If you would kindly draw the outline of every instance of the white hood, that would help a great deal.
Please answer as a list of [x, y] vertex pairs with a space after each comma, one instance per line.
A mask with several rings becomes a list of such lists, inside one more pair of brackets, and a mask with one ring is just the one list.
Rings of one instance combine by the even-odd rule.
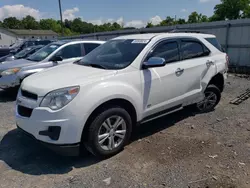
[[89, 67], [75, 64], [64, 64], [66, 65], [61, 65], [57, 67], [50, 68], [30, 76], [24, 80], [21, 87], [23, 89], [36, 94], [40, 97], [44, 96], [48, 93], [54, 90], [56, 90], [62, 88], [74, 86], [83, 86], [89, 83], [92, 83], [96, 81], [102, 80], [107, 77], [113, 76], [115, 75], [117, 71], [115, 70], [107, 70]]

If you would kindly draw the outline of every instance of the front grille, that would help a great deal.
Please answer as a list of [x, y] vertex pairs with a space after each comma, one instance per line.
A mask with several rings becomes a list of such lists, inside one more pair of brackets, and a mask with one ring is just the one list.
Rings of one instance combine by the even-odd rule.
[[17, 108], [18, 112], [19, 115], [24, 117], [28, 117], [29, 118], [31, 116], [33, 109], [32, 109], [25, 107], [19, 105]]
[[38, 96], [37, 95], [24, 90], [21, 90], [21, 92], [22, 96], [23, 96], [30, 99], [37, 100], [38, 98]]

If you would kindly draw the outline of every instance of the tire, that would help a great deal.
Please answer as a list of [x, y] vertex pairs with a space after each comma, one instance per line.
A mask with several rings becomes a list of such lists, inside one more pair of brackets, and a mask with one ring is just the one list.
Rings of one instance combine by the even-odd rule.
[[[219, 89], [219, 88], [214, 85], [209, 85], [204, 92], [205, 95], [205, 99], [199, 103], [198, 102], [195, 106], [197, 111], [203, 113], [212, 111], [217, 105], [220, 101], [221, 97], [221, 93]], [[200, 106], [203, 105], [202, 107]], [[209, 101], [210, 99], [210, 103]]]
[[[120, 107], [111, 107], [107, 109], [98, 114], [92, 121], [88, 130], [87, 137], [88, 137], [86, 142], [85, 143], [86, 148], [93, 154], [98, 157], [105, 158], [110, 157], [120, 152], [128, 142], [130, 138], [132, 130], [132, 121], [130, 116], [128, 112], [124, 109]], [[109, 131], [106, 126], [109, 124], [115, 125], [115, 122], [118, 122], [119, 120], [119, 125], [116, 130], [114, 125]], [[103, 136], [106, 135], [103, 139], [99, 139], [99, 137]], [[123, 132], [121, 135], [117, 131]], [[113, 137], [114, 142], [111, 142], [111, 141]], [[124, 132], [124, 128], [125, 130], [126, 128], [125, 133]], [[119, 138], [123, 136], [125, 137], [121, 138]], [[104, 142], [101, 144], [102, 140]], [[112, 127], [113, 126], [108, 126], [108, 127]]]

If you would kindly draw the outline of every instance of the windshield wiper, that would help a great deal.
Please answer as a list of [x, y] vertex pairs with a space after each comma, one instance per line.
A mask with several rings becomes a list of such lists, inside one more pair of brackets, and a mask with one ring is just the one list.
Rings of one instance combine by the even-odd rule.
[[108, 69], [104, 66], [99, 64], [89, 63], [84, 63], [86, 64], [81, 64], [85, 66], [90, 66], [95, 68]]

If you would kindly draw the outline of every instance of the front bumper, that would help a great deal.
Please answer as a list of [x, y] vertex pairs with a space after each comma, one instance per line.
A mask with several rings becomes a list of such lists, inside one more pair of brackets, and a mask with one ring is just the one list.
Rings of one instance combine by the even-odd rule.
[[2, 76], [0, 74], [0, 88], [4, 89], [11, 88], [15, 87], [20, 85], [20, 80], [17, 76], [16, 74], [12, 74], [14, 75]]
[[80, 145], [79, 143], [75, 144], [71, 144], [67, 145], [66, 144], [62, 145], [51, 144], [43, 142], [38, 140], [31, 134], [25, 131], [17, 125], [17, 128], [22, 131], [22, 132], [36, 141], [40, 143], [46, 147], [59, 154], [66, 156], [79, 156], [80, 152]]

